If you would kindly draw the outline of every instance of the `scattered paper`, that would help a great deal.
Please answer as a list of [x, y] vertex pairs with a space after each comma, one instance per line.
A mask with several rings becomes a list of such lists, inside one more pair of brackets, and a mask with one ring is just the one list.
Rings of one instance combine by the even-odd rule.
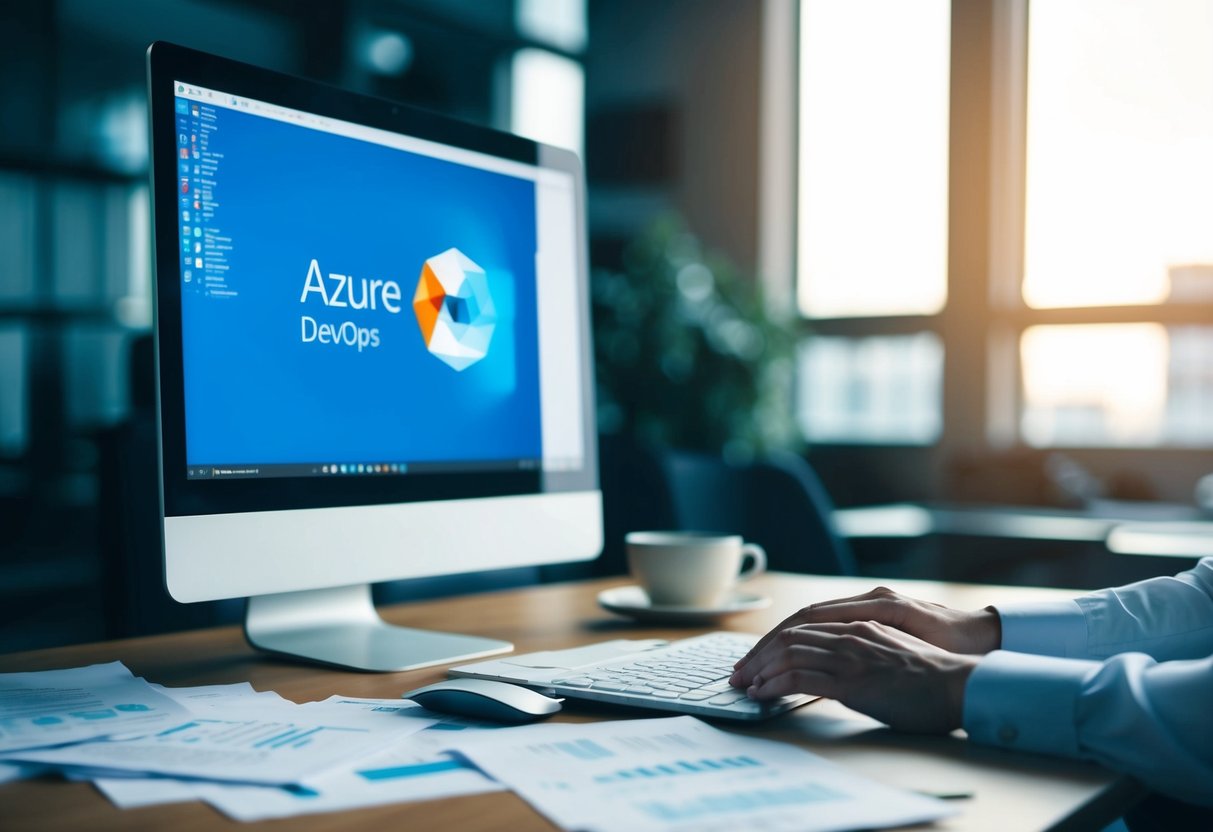
[[826, 832], [926, 823], [955, 813], [942, 801], [887, 787], [854, 774], [796, 746], [726, 733], [688, 716], [679, 717], [599, 723], [538, 725], [458, 737], [448, 744], [489, 775], [508, 786], [559, 827], [590, 832], [626, 832], [753, 829]]
[[134, 777], [124, 778], [99, 777], [91, 778], [95, 786], [117, 807], [123, 809], [131, 809], [200, 799], [206, 784], [199, 781], [189, 781], [167, 778]]
[[366, 699], [335, 696], [321, 702], [306, 703], [300, 707], [314, 713], [337, 708], [340, 714], [354, 709], [387, 714], [398, 713], [425, 720], [429, 728], [411, 736], [395, 748], [313, 778], [298, 786], [282, 787], [210, 783], [202, 781], [147, 777], [97, 778], [94, 784], [120, 809], [201, 799], [235, 820], [250, 821], [353, 809], [377, 805], [502, 791], [504, 787], [479, 772], [473, 766], [444, 752], [452, 732], [491, 729], [499, 725], [456, 717], [435, 715], [410, 702], [398, 699]]
[[41, 765], [29, 764], [0, 763], [0, 784], [26, 779], [39, 775], [45, 771], [46, 767]]
[[120, 661], [79, 668], [47, 671], [0, 674], [0, 753], [82, 741], [115, 734], [153, 731], [188, 719], [190, 712], [171, 698], [155, 690], [144, 680], [135, 678]]
[[217, 785], [203, 785], [199, 794], [218, 810], [238, 821], [253, 821], [351, 809], [384, 804], [426, 800], [501, 791], [505, 788], [462, 760], [444, 752], [453, 732], [473, 732], [499, 728], [500, 724], [434, 714], [409, 701], [398, 699], [373, 699], [334, 696], [320, 702], [307, 703], [301, 707], [313, 712], [361, 710], [373, 713], [395, 713], [410, 718], [427, 720], [428, 729], [413, 735], [393, 749], [340, 770], [321, 774], [292, 789]]
[[123, 739], [99, 740], [59, 748], [17, 752], [17, 761], [151, 773], [168, 776], [277, 785], [295, 784], [307, 777], [372, 754], [428, 726], [432, 721], [351, 709], [336, 719], [304, 715], [302, 707], [289, 702], [270, 709], [251, 705], [247, 713], [238, 698], [223, 708], [227, 719], [201, 715], [154, 734]]
[[490, 779], [464, 761], [434, 750], [446, 744], [446, 740], [420, 742], [431, 730], [411, 737], [403, 746], [364, 761], [347, 770], [310, 779], [305, 785], [292, 788], [205, 785], [200, 788], [201, 796], [215, 808], [235, 820], [252, 821], [358, 808], [392, 803], [427, 800], [501, 791], [504, 787]]

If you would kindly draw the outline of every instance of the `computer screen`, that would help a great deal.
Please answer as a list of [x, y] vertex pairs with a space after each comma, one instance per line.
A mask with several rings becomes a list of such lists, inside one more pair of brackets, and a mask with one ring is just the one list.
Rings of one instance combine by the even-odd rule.
[[181, 600], [270, 595], [384, 580], [591, 558], [601, 549], [601, 524], [594, 452], [582, 172], [573, 153], [165, 44], [149, 50], [157, 259], [156, 300], [166, 577], [170, 592]]

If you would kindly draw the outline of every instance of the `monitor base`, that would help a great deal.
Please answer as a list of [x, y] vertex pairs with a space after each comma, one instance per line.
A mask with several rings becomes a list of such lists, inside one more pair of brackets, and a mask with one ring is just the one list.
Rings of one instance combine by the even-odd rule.
[[267, 652], [305, 661], [349, 669], [376, 672], [398, 672], [510, 652], [514, 648], [511, 643], [494, 639], [400, 627], [384, 622], [374, 608], [369, 584], [249, 597], [244, 628], [246, 638], [253, 647]]

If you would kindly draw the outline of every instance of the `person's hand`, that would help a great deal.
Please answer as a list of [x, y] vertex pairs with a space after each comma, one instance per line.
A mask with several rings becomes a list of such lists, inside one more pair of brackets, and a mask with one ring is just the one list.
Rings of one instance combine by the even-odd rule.
[[949, 652], [890, 626], [870, 621], [863, 622], [808, 624], [782, 629], [769, 639], [732, 678], [733, 685], [745, 689], [752, 699], [767, 700], [790, 694], [804, 693], [831, 698], [902, 731], [945, 733], [962, 725], [965, 683], [979, 659], [975, 656]]
[[787, 618], [763, 638], [735, 666], [739, 670], [778, 633], [789, 628], [806, 624], [839, 623], [873, 621], [891, 626], [951, 652], [971, 654], [983, 654], [999, 648], [1001, 641], [1001, 624], [998, 614], [991, 608], [971, 612], [954, 610], [944, 606], [907, 597], [883, 587], [877, 587], [869, 592], [851, 597], [822, 602], [805, 607]]

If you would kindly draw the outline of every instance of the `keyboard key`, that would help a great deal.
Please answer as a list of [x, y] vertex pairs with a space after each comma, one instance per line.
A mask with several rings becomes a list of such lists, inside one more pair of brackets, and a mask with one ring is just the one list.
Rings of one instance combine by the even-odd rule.
[[716, 695], [715, 692], [709, 691], [694, 690], [681, 694], [679, 698], [683, 700], [696, 701], [707, 699], [709, 699]]
[[720, 694], [710, 700], [708, 704], [719, 705], [730, 705], [736, 702], [746, 699], [746, 694], [742, 691], [733, 691]]
[[578, 678], [562, 679], [553, 680], [553, 684], [565, 685], [575, 687], [589, 687], [593, 681], [592, 679], [583, 677], [576, 677]]
[[663, 690], [654, 690], [652, 694], [653, 697], [667, 699], [676, 699], [680, 697], [680, 692]]

